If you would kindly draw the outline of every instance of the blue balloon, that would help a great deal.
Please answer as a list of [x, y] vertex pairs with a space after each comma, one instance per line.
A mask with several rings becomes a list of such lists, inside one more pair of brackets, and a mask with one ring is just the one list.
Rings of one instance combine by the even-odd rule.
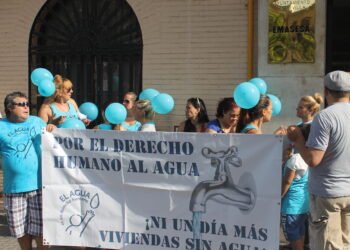
[[86, 129], [85, 124], [80, 120], [76, 118], [68, 118], [58, 127], [62, 128], [77, 129]]
[[54, 79], [53, 74], [52, 76], [51, 72], [44, 68], [38, 68], [34, 70], [33, 70], [31, 74], [31, 81], [32, 81], [34, 85], [39, 86], [40, 82], [44, 79], [47, 79], [53, 81]]
[[54, 94], [56, 89], [56, 87], [52, 80], [50, 80], [47, 78], [42, 80], [41, 81], [39, 84], [38, 91], [40, 94], [41, 95], [45, 97], [48, 97]]
[[105, 111], [105, 116], [108, 122], [109, 122], [112, 124], [118, 124], [123, 122], [124, 121], [125, 121], [127, 115], [127, 111], [125, 107], [122, 104], [118, 103], [113, 103], [109, 105], [108, 106]]
[[274, 116], [278, 115], [281, 111], [282, 105], [279, 98], [271, 94], [267, 94], [267, 95], [270, 99], [272, 103], [272, 112], [273, 110], [272, 116]]
[[252, 108], [257, 105], [260, 99], [260, 92], [258, 88], [252, 83], [248, 82], [243, 82], [238, 85], [235, 89], [233, 95], [234, 99], [238, 106], [242, 107], [240, 108], [248, 109]]
[[265, 94], [267, 90], [267, 85], [265, 81], [263, 79], [259, 78], [253, 78], [248, 81], [252, 83], [259, 89], [260, 93], [261, 94]]
[[96, 105], [94, 103], [90, 102], [85, 102], [79, 106], [79, 109], [81, 113], [86, 115], [88, 120], [95, 120], [97, 118], [98, 114], [98, 109]]
[[149, 88], [144, 90], [140, 93], [139, 98], [141, 100], [147, 100], [152, 101], [153, 98], [159, 94], [159, 93], [160, 92], [155, 89]]
[[174, 107], [174, 99], [170, 95], [165, 93], [161, 93], [153, 98], [151, 103], [153, 110], [157, 113], [162, 114], [166, 114], [170, 112]]

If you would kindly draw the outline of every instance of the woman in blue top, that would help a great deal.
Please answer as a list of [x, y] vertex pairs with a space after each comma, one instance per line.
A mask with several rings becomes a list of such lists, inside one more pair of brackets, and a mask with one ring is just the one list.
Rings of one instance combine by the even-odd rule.
[[[75, 118], [79, 119], [82, 115], [79, 111], [79, 109], [75, 101], [71, 97], [73, 90], [73, 84], [69, 79], [63, 78], [59, 75], [55, 75], [54, 82], [56, 87], [56, 91], [52, 96], [48, 97], [42, 105], [38, 113], [39, 117], [43, 119], [45, 123], [50, 123], [59, 126], [68, 118]], [[87, 119], [83, 117], [82, 121], [85, 123], [89, 123]]]
[[125, 131], [137, 131], [140, 129], [141, 125], [141, 123], [135, 119], [134, 113], [134, 109], [137, 96], [134, 92], [129, 92], [124, 95], [123, 104], [125, 107], [127, 111], [127, 116], [125, 121], [120, 124], [120, 126], [116, 126], [115, 128], [116, 130]]
[[240, 124], [239, 130], [241, 133], [250, 134], [262, 134], [261, 128], [263, 123], [270, 121], [272, 114], [272, 103], [269, 97], [265, 95], [261, 95], [260, 99], [257, 105], [254, 107], [250, 109], [244, 109], [242, 112], [242, 124]]
[[115, 126], [115, 125], [108, 122], [105, 116], [105, 110], [108, 106], [110, 104], [106, 102], [106, 103], [103, 104], [102, 109], [100, 113], [101, 114], [97, 121], [102, 122], [100, 123], [94, 127], [93, 128], [93, 129], [108, 130], [113, 130]]
[[216, 114], [217, 119], [209, 121], [207, 125], [206, 132], [211, 133], [235, 133], [240, 116], [241, 110], [241, 108], [237, 105], [232, 97], [228, 97], [230, 98], [223, 98], [223, 99], [219, 101]]

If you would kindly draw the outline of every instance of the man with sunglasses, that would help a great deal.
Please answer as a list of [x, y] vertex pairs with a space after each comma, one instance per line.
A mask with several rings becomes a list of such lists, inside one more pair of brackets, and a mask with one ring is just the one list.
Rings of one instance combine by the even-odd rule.
[[2, 156], [2, 161], [4, 188], [4, 206], [6, 213], [7, 219], [10, 229], [11, 235], [17, 238], [21, 249], [31, 249], [32, 239], [36, 240], [38, 250], [49, 249], [42, 244], [42, 210], [41, 177], [41, 143], [40, 134], [43, 127], [50, 132], [56, 127], [51, 124], [47, 125], [43, 120], [37, 117], [29, 115], [29, 105], [27, 96], [20, 92], [13, 92], [5, 97], [4, 105], [6, 118], [0, 120], [0, 152]]

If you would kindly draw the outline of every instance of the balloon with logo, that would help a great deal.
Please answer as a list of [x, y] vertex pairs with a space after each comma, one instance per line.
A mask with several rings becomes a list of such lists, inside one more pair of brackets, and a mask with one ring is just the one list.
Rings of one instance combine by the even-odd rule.
[[86, 115], [87, 117], [87, 119], [91, 120], [91, 121], [96, 119], [98, 115], [98, 109], [96, 105], [94, 103], [90, 102], [85, 102], [79, 106], [79, 109], [81, 113]]
[[139, 98], [141, 100], [147, 100], [152, 101], [153, 98], [159, 94], [159, 91], [155, 89], [151, 88], [149, 88], [144, 90], [140, 93]]
[[53, 81], [47, 78], [41, 80], [38, 86], [38, 91], [40, 94], [41, 95], [45, 97], [48, 97], [54, 94], [56, 90], [56, 87]]
[[126, 120], [127, 113], [126, 109], [123, 104], [117, 103], [113, 103], [109, 105], [108, 105], [105, 111], [105, 116], [108, 122], [109, 122], [112, 124], [119, 124]]
[[164, 93], [161, 93], [153, 98], [151, 102], [152, 107], [155, 112], [161, 114], [166, 114], [170, 112], [174, 107], [174, 100], [172, 96], [168, 94]]
[[68, 118], [58, 127], [62, 128], [77, 129], [86, 129], [85, 124], [80, 120], [76, 118]]
[[252, 108], [257, 105], [260, 99], [260, 92], [258, 88], [252, 83], [248, 82], [243, 82], [238, 85], [235, 89], [233, 95], [235, 101], [238, 106], [245, 109], [249, 109]]
[[282, 106], [280, 99], [276, 96], [271, 94], [267, 94], [267, 95], [270, 99], [272, 103], [272, 116], [276, 116], [277, 115], [281, 112]]
[[267, 85], [265, 81], [263, 79], [259, 78], [253, 78], [248, 81], [252, 83], [259, 89], [260, 93], [261, 94], [265, 94], [267, 90]]
[[53, 81], [54, 79], [54, 78], [50, 71], [44, 68], [36, 68], [36, 69], [32, 71], [31, 76], [31, 80], [34, 85], [39, 86], [40, 82], [44, 79], [47, 79]]

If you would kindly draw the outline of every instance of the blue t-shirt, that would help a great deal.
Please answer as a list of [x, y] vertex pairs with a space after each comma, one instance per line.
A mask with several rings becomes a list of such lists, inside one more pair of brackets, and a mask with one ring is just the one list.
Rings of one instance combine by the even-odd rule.
[[110, 124], [100, 124], [98, 125], [99, 129], [104, 130], [112, 130], [112, 125]]
[[281, 206], [281, 214], [303, 214], [309, 212], [309, 200], [308, 181], [308, 177], [309, 173], [307, 164], [303, 160], [299, 154], [293, 154], [291, 158], [287, 161], [283, 170], [283, 176], [285, 176], [287, 168], [296, 171], [295, 177], [292, 182], [290, 186], [288, 191], [282, 199]]
[[256, 126], [249, 124], [247, 124], [241, 131], [240, 133], [244, 133], [249, 130], [252, 129], [259, 131], [259, 130]]
[[[58, 109], [54, 103], [51, 103], [50, 106], [52, 110], [52, 113], [56, 115], [55, 116], [54, 119], [59, 118], [57, 117], [63, 116], [67, 118], [67, 119], [72, 118], [74, 118], [79, 119], [77, 111], [73, 105], [70, 101], [67, 101], [68, 107], [69, 105], [69, 110], [67, 112], [63, 112]], [[61, 127], [62, 124], [60, 124], [56, 127]]]
[[218, 119], [213, 120], [209, 121], [206, 128], [209, 129], [213, 130], [218, 133], [224, 133], [224, 132], [221, 127], [219, 122]]
[[139, 131], [140, 127], [141, 127], [141, 123], [137, 121], [136, 121], [134, 125], [128, 125], [124, 122], [121, 123], [121, 126], [125, 128], [126, 128], [127, 131]]
[[32, 191], [41, 188], [41, 129], [47, 126], [41, 118], [30, 115], [26, 121], [19, 123], [10, 122], [7, 118], [0, 120], [0, 152], [2, 156], [2, 165], [4, 177], [4, 193], [16, 193]]

